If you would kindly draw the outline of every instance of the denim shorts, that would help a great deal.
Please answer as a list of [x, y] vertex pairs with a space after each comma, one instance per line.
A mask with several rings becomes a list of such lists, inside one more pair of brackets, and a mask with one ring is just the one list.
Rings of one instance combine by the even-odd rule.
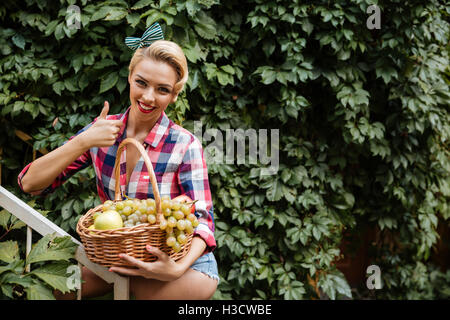
[[219, 283], [219, 279], [217, 263], [215, 258], [212, 252], [210, 252], [198, 258], [190, 267], [191, 268], [197, 271], [201, 272], [205, 274], [211, 278], [217, 280]]

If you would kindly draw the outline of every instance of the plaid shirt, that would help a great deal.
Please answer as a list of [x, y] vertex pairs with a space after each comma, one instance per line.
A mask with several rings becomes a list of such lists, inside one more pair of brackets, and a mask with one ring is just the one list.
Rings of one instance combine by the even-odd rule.
[[[196, 137], [185, 129], [172, 122], [163, 111], [163, 113], [145, 139], [143, 144], [152, 163], [161, 196], [167, 195], [173, 198], [181, 194], [185, 194], [194, 200], [198, 200], [196, 204], [196, 214], [200, 223], [195, 229], [194, 234], [199, 236], [206, 242], [207, 247], [204, 253], [210, 252], [215, 249], [213, 206], [209, 183], [206, 163], [204, 159], [202, 145]], [[113, 171], [118, 146], [126, 137], [126, 125], [130, 107], [125, 113], [107, 116], [107, 120], [122, 120], [124, 124], [114, 145], [101, 148], [96, 147], [88, 150], [65, 169], [50, 186], [43, 190], [40, 194], [44, 195], [52, 192], [66, 181], [74, 174], [92, 164], [94, 165], [98, 193], [102, 202], [115, 198], [115, 179]], [[138, 161], [130, 177], [128, 185], [126, 185], [126, 147], [120, 158], [120, 180], [121, 192], [131, 198], [145, 199], [154, 197], [148, 172], [142, 156]], [[22, 188], [21, 180], [29, 168], [31, 162], [21, 172], [18, 177], [18, 184]], [[82, 129], [76, 135], [88, 129], [95, 121]]]

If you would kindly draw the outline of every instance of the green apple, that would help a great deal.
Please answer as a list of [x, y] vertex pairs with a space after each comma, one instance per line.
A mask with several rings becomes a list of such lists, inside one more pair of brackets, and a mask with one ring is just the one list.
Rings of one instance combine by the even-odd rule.
[[117, 211], [111, 210], [107, 210], [98, 216], [95, 220], [94, 225], [95, 229], [100, 230], [105, 230], [121, 228], [123, 227], [123, 221], [120, 215]]

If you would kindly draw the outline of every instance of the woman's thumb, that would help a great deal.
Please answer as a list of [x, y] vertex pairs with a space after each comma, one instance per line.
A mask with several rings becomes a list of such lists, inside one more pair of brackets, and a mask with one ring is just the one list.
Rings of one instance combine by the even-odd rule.
[[106, 119], [107, 116], [109, 111], [109, 104], [106, 100], [104, 103], [104, 106], [99, 117], [99, 119]]

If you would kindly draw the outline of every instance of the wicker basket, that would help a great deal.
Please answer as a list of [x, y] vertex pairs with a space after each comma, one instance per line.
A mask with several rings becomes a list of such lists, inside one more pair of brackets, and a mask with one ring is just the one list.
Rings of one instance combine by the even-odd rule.
[[170, 247], [166, 245], [166, 231], [159, 229], [159, 221], [163, 218], [161, 206], [161, 200], [156, 179], [151, 162], [143, 146], [136, 140], [132, 138], [127, 138], [120, 144], [118, 149], [114, 168], [115, 182], [115, 202], [122, 200], [120, 188], [120, 159], [122, 151], [127, 144], [132, 144], [137, 147], [142, 156], [147, 167], [155, 198], [157, 215], [157, 223], [152, 225], [146, 223], [135, 226], [109, 230], [102, 230], [88, 229], [89, 226], [93, 224], [93, 214], [102, 210], [103, 205], [100, 205], [90, 210], [79, 219], [76, 230], [80, 237], [87, 255], [91, 261], [104, 266], [131, 266], [128, 263], [119, 257], [119, 253], [125, 253], [138, 259], [145, 262], [151, 262], [158, 259], [144, 248], [147, 244], [160, 249], [176, 261], [185, 256], [189, 252], [192, 241], [193, 233], [187, 235], [187, 242], [181, 246], [181, 250], [177, 253]]

